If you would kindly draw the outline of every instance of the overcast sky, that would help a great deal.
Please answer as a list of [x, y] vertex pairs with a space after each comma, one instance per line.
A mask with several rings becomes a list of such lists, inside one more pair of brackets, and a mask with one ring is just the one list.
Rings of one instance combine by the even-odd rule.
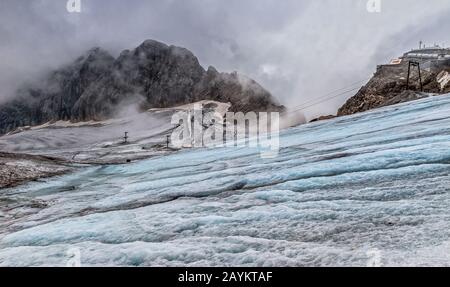
[[[384, 63], [410, 49], [417, 47], [420, 39], [429, 45], [436, 43], [450, 46], [450, 22], [449, 18], [450, 0], [381, 0], [381, 13], [368, 13], [366, 5], [368, 0], [126, 0], [81, 0], [81, 13], [68, 13], [66, 6], [67, 0], [0, 0], [0, 97], [4, 99], [23, 81], [34, 78], [38, 74], [72, 60], [91, 47], [100, 46], [117, 55], [121, 50], [134, 48], [146, 39], [155, 39], [163, 42], [188, 48], [196, 55], [205, 69], [211, 64], [221, 71], [238, 71], [258, 81], [286, 106], [293, 107], [318, 99], [336, 90], [350, 87], [355, 82], [367, 80], [375, 70], [377, 64]], [[317, 105], [306, 111], [309, 116], [333, 113], [352, 93]]]

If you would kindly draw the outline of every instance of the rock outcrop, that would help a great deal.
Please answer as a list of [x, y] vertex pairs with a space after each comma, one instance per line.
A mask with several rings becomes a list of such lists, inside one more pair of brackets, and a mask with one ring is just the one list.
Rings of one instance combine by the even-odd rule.
[[309, 121], [311, 123], [321, 121], [329, 120], [337, 117], [334, 115], [328, 115], [326, 116], [321, 116], [317, 118], [315, 118]]
[[[45, 178], [64, 174], [74, 169], [67, 165], [67, 162], [63, 160], [49, 157], [33, 155], [8, 153], [0, 152], [0, 189], [4, 188], [13, 187], [24, 183], [30, 181], [38, 180], [44, 178]], [[3, 203], [0, 196], [0, 204]]]
[[408, 61], [397, 65], [389, 65], [379, 66], [377, 71], [367, 84], [360, 89], [357, 94], [348, 100], [338, 111], [338, 116], [348, 115], [373, 109], [385, 106], [418, 99], [422, 98], [431, 94], [442, 94], [450, 92], [450, 86], [445, 76], [446, 71], [450, 71], [450, 67], [444, 67], [440, 72], [421, 70], [421, 74], [423, 83], [423, 92], [420, 91], [420, 87], [419, 74], [417, 68], [412, 68], [410, 77], [409, 90], [407, 87]]
[[228, 74], [219, 72], [212, 67], [205, 71], [195, 56], [186, 49], [168, 45], [152, 40], [147, 40], [134, 50], [123, 51], [117, 59], [100, 48], [93, 48], [73, 63], [51, 73], [42, 83], [25, 86], [19, 90], [13, 100], [0, 106], [0, 135], [20, 127], [36, 125], [55, 120], [69, 120], [76, 121], [101, 120], [114, 117], [121, 108], [127, 105], [138, 103], [141, 109], [173, 107], [201, 100], [213, 100], [221, 102], [231, 102], [233, 111], [280, 111], [285, 108], [278, 105], [269, 92], [254, 81], [236, 73]]

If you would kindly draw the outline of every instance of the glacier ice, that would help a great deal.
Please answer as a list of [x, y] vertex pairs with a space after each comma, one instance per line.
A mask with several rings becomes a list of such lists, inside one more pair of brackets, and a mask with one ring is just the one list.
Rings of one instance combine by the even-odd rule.
[[[23, 203], [0, 212], [0, 266], [64, 266], [68, 259], [67, 250], [79, 247], [82, 265], [95, 266], [367, 266], [372, 250], [379, 252], [382, 264], [390, 266], [450, 266], [450, 96], [446, 95], [402, 104], [360, 114], [296, 127], [280, 132], [280, 155], [275, 158], [261, 158], [258, 148], [193, 149], [125, 165], [113, 165], [87, 168], [76, 173], [1, 191], [0, 198]], [[42, 202], [38, 207], [26, 202]]]

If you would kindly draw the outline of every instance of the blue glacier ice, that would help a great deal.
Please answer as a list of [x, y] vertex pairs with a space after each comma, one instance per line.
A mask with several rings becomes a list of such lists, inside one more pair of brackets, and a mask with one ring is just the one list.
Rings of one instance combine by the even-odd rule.
[[355, 115], [301, 126], [282, 131], [280, 135], [280, 151], [277, 158], [261, 158], [259, 149], [242, 147], [238, 148], [193, 149], [130, 164], [86, 168], [73, 174], [0, 191], [1, 198], [20, 203], [0, 212], [0, 266], [65, 266], [70, 258], [67, 251], [75, 248], [79, 251], [81, 264], [86, 266], [367, 266], [376, 261], [378, 265], [395, 266], [450, 266], [450, 95], [428, 98]]

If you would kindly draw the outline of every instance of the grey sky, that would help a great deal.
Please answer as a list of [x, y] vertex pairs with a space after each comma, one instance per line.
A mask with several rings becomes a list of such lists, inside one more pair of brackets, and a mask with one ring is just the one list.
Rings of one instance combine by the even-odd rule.
[[[0, 98], [6, 98], [23, 80], [32, 79], [38, 74], [72, 60], [91, 47], [100, 45], [116, 55], [122, 50], [134, 48], [147, 38], [188, 48], [197, 56], [204, 67], [211, 65], [222, 71], [238, 71], [257, 80], [286, 106], [293, 107], [317, 99], [331, 91], [346, 87], [358, 81], [368, 79], [375, 70], [376, 66], [400, 55], [404, 51], [418, 46], [419, 39], [430, 45], [437, 43], [450, 46], [448, 15], [450, 11], [450, 0], [382, 0], [381, 13], [369, 13], [366, 8], [367, 0], [127, 0], [82, 0], [82, 13], [69, 14], [66, 9], [66, 0], [0, 0]], [[334, 113], [350, 94], [315, 106], [307, 111], [308, 116]]]

